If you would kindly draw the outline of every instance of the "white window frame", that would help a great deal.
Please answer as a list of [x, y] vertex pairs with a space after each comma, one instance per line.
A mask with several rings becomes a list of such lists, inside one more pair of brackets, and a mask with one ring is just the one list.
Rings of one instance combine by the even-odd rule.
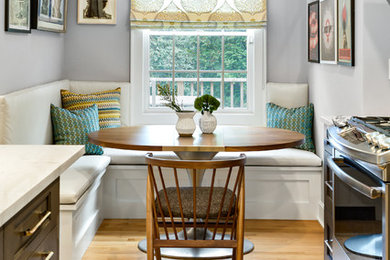
[[[218, 120], [218, 124], [229, 125], [265, 125], [265, 100], [266, 64], [266, 34], [265, 29], [251, 29], [248, 45], [247, 72], [247, 108], [224, 108], [214, 112]], [[131, 96], [131, 121], [132, 125], [158, 124], [175, 124], [177, 118], [174, 112], [168, 108], [157, 108], [149, 107], [149, 100], [150, 96], [149, 89], [149, 59], [143, 57], [149, 57], [149, 36], [155, 34], [161, 34], [165, 32], [154, 33], [153, 31], [149, 31], [132, 29], [131, 34], [131, 83], [132, 87]], [[243, 35], [239, 32], [211, 32], [203, 31], [198, 33], [205, 35]], [[176, 35], [182, 35], [187, 33], [181, 31]], [[166, 32], [167, 35], [171, 35], [177, 32]], [[188, 34], [193, 34], [193, 32], [188, 32]]]

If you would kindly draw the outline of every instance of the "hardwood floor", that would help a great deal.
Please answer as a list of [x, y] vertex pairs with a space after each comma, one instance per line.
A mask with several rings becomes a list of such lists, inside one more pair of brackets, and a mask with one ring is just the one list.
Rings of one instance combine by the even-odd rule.
[[[323, 260], [323, 229], [317, 221], [292, 221], [270, 220], [246, 220], [246, 226], [245, 237], [250, 240], [255, 244], [255, 248], [253, 252], [245, 256], [245, 260], [280, 260], [284, 259], [293, 260]], [[130, 260], [142, 260], [146, 259], [146, 255], [137, 249], [137, 243], [145, 237], [145, 220], [119, 220], [104, 220], [95, 237], [84, 256], [82, 260]]]

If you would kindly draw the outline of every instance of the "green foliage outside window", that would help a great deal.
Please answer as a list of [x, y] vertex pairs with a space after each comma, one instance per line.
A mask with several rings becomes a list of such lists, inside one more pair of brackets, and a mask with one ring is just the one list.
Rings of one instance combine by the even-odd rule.
[[[247, 36], [224, 36], [224, 44], [222, 44], [222, 36], [207, 36], [201, 35], [199, 38], [199, 70], [217, 70], [221, 71], [224, 66], [224, 70], [247, 71]], [[175, 70], [186, 71], [196, 71], [198, 67], [197, 49], [198, 45], [198, 37], [193, 35], [188, 36], [156, 35], [150, 35], [150, 70], [156, 70], [173, 71], [173, 37], [175, 37]], [[224, 88], [225, 98], [224, 106], [230, 107], [232, 97], [233, 99], [233, 107], [240, 107], [240, 83], [235, 83], [233, 93], [230, 93], [230, 83], [225, 82], [225, 86], [221, 86], [220, 82], [214, 82], [214, 96], [221, 98], [220, 87]], [[225, 72], [224, 78], [247, 79], [247, 73], [237, 73]], [[176, 72], [175, 78], [197, 78], [196, 73], [190, 72]], [[200, 78], [220, 78], [222, 81], [222, 74], [216, 72], [212, 73], [200, 73]], [[167, 72], [151, 72], [151, 76], [155, 78], [167, 78]], [[184, 95], [189, 96], [191, 92], [189, 82], [185, 82]], [[204, 94], [211, 94], [209, 82], [204, 82]], [[247, 91], [246, 81], [243, 80], [244, 88], [244, 93]], [[195, 96], [198, 87], [195, 81]], [[222, 48], [224, 45], [224, 57], [222, 58]], [[247, 100], [245, 93], [244, 96], [244, 104]], [[172, 78], [172, 72], [169, 78]], [[222, 67], [222, 60], [224, 65]]]

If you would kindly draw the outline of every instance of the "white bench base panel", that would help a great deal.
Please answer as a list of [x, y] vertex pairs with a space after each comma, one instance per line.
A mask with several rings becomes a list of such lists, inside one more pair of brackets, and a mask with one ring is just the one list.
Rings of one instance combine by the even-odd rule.
[[[318, 206], [322, 197], [320, 193], [322, 167], [272, 167], [246, 166], [246, 219], [283, 219], [306, 220], [319, 220]], [[146, 201], [146, 180], [147, 170], [146, 166], [140, 165], [136, 166], [124, 165], [110, 165], [104, 177], [103, 200], [104, 214], [104, 218], [113, 219], [129, 219], [146, 218], [146, 213], [145, 209]], [[184, 178], [179, 181], [186, 181]]]
[[103, 171], [98, 175], [93, 183], [90, 187], [75, 204], [67, 205], [60, 205], [60, 260], [81, 260], [82, 257], [92, 241], [98, 229], [104, 218], [103, 217], [102, 203], [103, 187], [102, 180], [106, 171]]

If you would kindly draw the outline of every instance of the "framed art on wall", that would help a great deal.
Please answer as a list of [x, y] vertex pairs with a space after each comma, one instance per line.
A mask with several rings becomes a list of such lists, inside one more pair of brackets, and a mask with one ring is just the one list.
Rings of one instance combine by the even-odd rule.
[[338, 63], [342, 65], [350, 66], [354, 66], [354, 0], [339, 0], [338, 3]]
[[320, 62], [330, 64], [337, 64], [337, 18], [336, 12], [337, 4], [337, 0], [321, 0], [320, 3]]
[[30, 0], [5, 0], [5, 30], [12, 32], [23, 32], [27, 33], [31, 32], [31, 12], [30, 14], [31, 7]]
[[308, 61], [310, 62], [314, 62], [318, 63], [320, 61], [319, 36], [319, 1], [311, 2], [308, 6]]
[[33, 2], [38, 5], [34, 7], [32, 27], [36, 29], [55, 32], [66, 32], [67, 8], [67, 0], [38, 0]]
[[77, 20], [78, 24], [116, 24], [116, 0], [78, 0], [78, 11]]

